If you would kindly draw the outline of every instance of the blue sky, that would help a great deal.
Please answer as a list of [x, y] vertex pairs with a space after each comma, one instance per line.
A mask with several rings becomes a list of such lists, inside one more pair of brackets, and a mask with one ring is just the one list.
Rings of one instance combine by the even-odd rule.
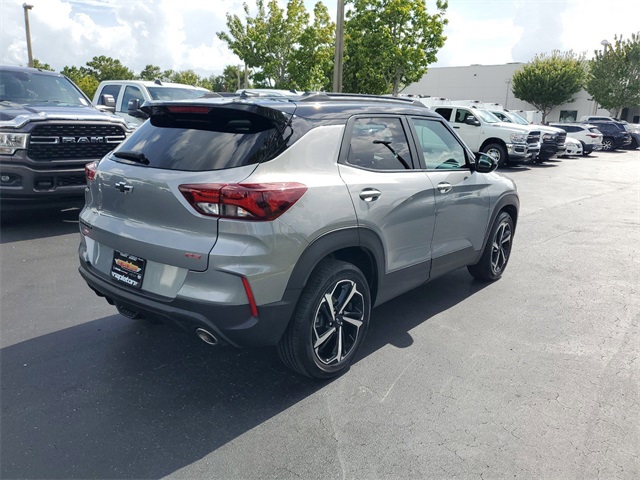
[[[94, 56], [105, 55], [120, 59], [124, 64], [138, 72], [148, 64], [157, 65], [164, 69], [192, 69], [201, 75], [219, 74], [225, 66], [240, 62], [214, 34], [226, 29], [225, 16], [227, 12], [236, 13], [243, 17], [241, 0], [28, 0], [35, 7], [29, 12], [34, 56], [59, 70], [65, 66], [82, 66]], [[474, 64], [498, 64], [516, 61], [528, 62], [536, 53], [570, 49], [591, 55], [603, 39], [613, 40], [614, 33], [627, 37], [640, 30], [640, 0], [545, 0], [450, 0], [447, 16], [450, 22], [445, 31], [448, 39], [434, 66], [460, 66]], [[26, 64], [27, 60], [22, 0], [0, 0], [0, 63], [13, 65]], [[335, 19], [337, 0], [322, 0]], [[426, 0], [430, 11], [435, 12], [435, 0]], [[314, 1], [304, 0], [308, 10], [312, 12]], [[252, 8], [255, 0], [247, 0]]]

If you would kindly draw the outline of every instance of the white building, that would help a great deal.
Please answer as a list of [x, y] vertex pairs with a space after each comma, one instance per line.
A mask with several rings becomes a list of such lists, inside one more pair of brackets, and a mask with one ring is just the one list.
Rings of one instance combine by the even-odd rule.
[[[430, 68], [425, 76], [419, 81], [408, 86], [402, 93], [435, 97], [442, 97], [454, 100], [479, 100], [486, 103], [498, 103], [511, 110], [536, 110], [535, 106], [514, 97], [511, 87], [511, 80], [515, 71], [522, 67], [523, 63], [511, 63], [499, 65], [475, 65], [460, 67], [448, 67]], [[575, 95], [575, 101], [555, 107], [547, 116], [546, 122], [571, 121], [579, 120], [581, 116], [590, 115], [598, 115], [609, 116], [609, 110], [600, 109], [596, 103], [584, 89]], [[623, 110], [620, 114], [621, 119], [634, 123], [640, 123], [640, 106]]]

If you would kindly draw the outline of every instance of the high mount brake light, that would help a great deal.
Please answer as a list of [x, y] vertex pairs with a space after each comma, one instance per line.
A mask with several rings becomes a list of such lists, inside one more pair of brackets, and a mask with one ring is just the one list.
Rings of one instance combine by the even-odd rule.
[[211, 107], [197, 106], [168, 106], [166, 110], [170, 113], [187, 113], [202, 114], [206, 114], [211, 111]]
[[242, 184], [192, 184], [180, 185], [179, 189], [191, 206], [200, 213], [204, 215], [225, 218], [259, 221], [268, 221], [276, 219], [285, 212], [300, 199], [307, 190], [305, 185], [293, 182], [283, 182], [281, 183]]
[[85, 165], [84, 171], [87, 182], [90, 182], [94, 180], [96, 175], [98, 166], [98, 162], [94, 161]]

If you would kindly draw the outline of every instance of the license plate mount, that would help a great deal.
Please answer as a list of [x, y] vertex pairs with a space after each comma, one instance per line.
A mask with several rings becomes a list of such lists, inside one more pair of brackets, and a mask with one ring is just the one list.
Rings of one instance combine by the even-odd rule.
[[141, 288], [146, 264], [146, 260], [133, 255], [118, 251], [114, 251], [113, 260], [111, 270], [111, 277], [120, 283], [124, 284], [132, 288], [139, 289]]

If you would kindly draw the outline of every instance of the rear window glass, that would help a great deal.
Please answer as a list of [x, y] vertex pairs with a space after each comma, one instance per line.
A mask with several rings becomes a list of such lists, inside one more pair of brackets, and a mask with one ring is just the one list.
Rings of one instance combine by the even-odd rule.
[[[260, 163], [272, 159], [283, 151], [288, 144], [283, 132], [283, 124], [254, 113], [226, 108], [212, 110], [207, 114], [196, 114], [190, 113], [155, 115], [137, 129], [132, 136], [123, 142], [113, 153], [124, 152], [144, 155], [147, 167], [183, 171], [204, 171], [225, 169]], [[113, 156], [112, 160], [127, 163], [131, 161]]]
[[177, 100], [202, 97], [209, 92], [204, 90], [174, 87], [147, 87], [152, 100]]

